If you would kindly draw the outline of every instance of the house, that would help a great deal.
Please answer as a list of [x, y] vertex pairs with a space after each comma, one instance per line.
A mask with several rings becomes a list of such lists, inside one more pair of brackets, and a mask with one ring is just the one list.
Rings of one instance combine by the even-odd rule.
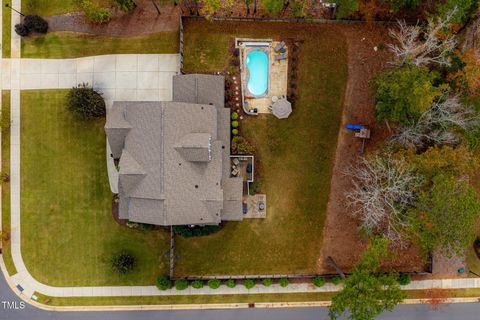
[[231, 220], [237, 221], [242, 220], [242, 178], [230, 177], [230, 110], [224, 107], [224, 78], [220, 76], [194, 74], [175, 76], [173, 80], [173, 102], [115, 102], [107, 114], [105, 129], [112, 157], [119, 160], [118, 191], [119, 201], [119, 218], [135, 222], [166, 226], [175, 225], [193, 225], [218, 224], [222, 221]]

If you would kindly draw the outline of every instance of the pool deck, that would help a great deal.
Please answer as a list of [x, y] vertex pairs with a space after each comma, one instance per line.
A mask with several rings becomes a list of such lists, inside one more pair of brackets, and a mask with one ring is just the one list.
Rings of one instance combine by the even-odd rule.
[[[249, 110], [257, 107], [258, 113], [271, 113], [268, 107], [272, 105], [272, 96], [286, 96], [287, 94], [288, 59], [276, 61], [274, 56], [276, 55], [274, 48], [280, 42], [276, 41], [273, 41], [269, 51], [269, 78], [268, 91], [266, 96], [262, 98], [251, 98], [245, 97], [245, 101], [247, 101]], [[245, 84], [247, 80], [246, 77], [247, 72], [242, 71], [242, 83]], [[289, 51], [287, 46], [287, 55]]]

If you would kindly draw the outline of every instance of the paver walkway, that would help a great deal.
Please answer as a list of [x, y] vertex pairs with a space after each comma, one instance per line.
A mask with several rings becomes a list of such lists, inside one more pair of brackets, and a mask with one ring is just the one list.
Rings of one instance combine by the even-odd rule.
[[[42, 284], [32, 277], [26, 268], [21, 255], [20, 190], [20, 89], [40, 89], [69, 88], [79, 82], [88, 82], [104, 93], [106, 99], [110, 102], [115, 99], [124, 100], [171, 100], [171, 77], [179, 71], [178, 55], [114, 55], [90, 57], [74, 59], [20, 59], [20, 39], [13, 30], [15, 24], [19, 22], [19, 15], [12, 11], [12, 59], [6, 59], [1, 62], [1, 87], [11, 90], [11, 223], [11, 248], [13, 260], [18, 273], [10, 277], [10, 282], [29, 300], [35, 291], [50, 296], [67, 297], [90, 296], [138, 296], [203, 294], [207, 295], [261, 293], [292, 293], [337, 291], [342, 287], [328, 284], [319, 289], [308, 283], [292, 284], [283, 289], [278, 283], [267, 287], [259, 285], [249, 290], [240, 285], [234, 288], [229, 288], [224, 285], [215, 290], [205, 287], [201, 289], [188, 288], [182, 291], [172, 290], [160, 291], [154, 286], [118, 286], [96, 287], [55, 287]], [[415, 281], [403, 288], [407, 289], [448, 288], [469, 288], [480, 287], [480, 278], [452, 279]], [[21, 8], [21, 0], [12, 0], [13, 8]], [[4, 263], [0, 263], [3, 272], [6, 274]], [[0, 5], [0, 16], [3, 9]]]

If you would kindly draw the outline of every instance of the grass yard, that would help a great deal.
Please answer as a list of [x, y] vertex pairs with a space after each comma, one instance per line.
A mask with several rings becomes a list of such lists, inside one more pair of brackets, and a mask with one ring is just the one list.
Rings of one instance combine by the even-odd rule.
[[267, 218], [263, 220], [245, 220], [239, 223], [229, 222], [220, 232], [206, 237], [185, 239], [177, 237], [176, 246], [177, 258], [175, 273], [177, 277], [182, 275], [316, 273], [322, 238], [323, 226], [328, 198], [337, 137], [342, 113], [343, 99], [347, 78], [347, 42], [337, 27], [326, 25], [312, 26], [301, 24], [261, 23], [222, 23], [186, 22], [184, 38], [185, 72], [212, 72], [227, 69], [230, 58], [229, 49], [235, 37], [270, 38], [278, 39], [293, 38], [306, 41], [300, 47], [298, 78], [298, 99], [293, 112], [288, 120], [279, 120], [270, 116], [247, 117], [240, 122], [241, 133], [256, 146], [262, 192], [267, 193]]
[[[79, 4], [78, 6], [79, 0], [22, 0], [22, 12], [27, 15], [31, 14], [33, 15], [48, 16], [80, 11]], [[103, 6], [108, 6], [111, 2], [107, 0], [93, 0], [94, 3]]]
[[136, 53], [151, 54], [178, 53], [178, 32], [165, 32], [133, 37], [112, 37], [70, 32], [52, 32], [42, 36], [22, 37], [22, 58], [72, 58], [86, 56], [109, 54], [138, 54]]
[[3, 0], [2, 3], [2, 57], [6, 58], [10, 57], [11, 53], [11, 10], [5, 7], [5, 4], [10, 3], [12, 2], [9, 0]]
[[[10, 183], [1, 181], [2, 195], [2, 231], [7, 234], [2, 234], [2, 249], [3, 257], [7, 270], [10, 275], [17, 273], [15, 266], [12, 259], [10, 245], [10, 209]], [[2, 142], [1, 146], [2, 164], [1, 172], [10, 175], [10, 129], [8, 125], [10, 121], [10, 91], [2, 91], [1, 128]]]
[[[65, 98], [68, 90], [21, 91], [21, 199], [22, 253], [26, 266], [34, 278], [46, 284], [56, 286], [144, 285], [153, 285], [159, 273], [167, 273], [169, 261], [162, 256], [169, 249], [169, 233], [155, 231], [145, 232], [132, 230], [120, 226], [114, 221], [111, 211], [112, 194], [109, 189], [105, 159], [105, 148], [104, 119], [88, 122], [77, 119], [67, 110]], [[110, 261], [112, 255], [125, 248], [135, 254], [138, 260], [137, 269], [127, 276], [119, 276], [112, 271]]]

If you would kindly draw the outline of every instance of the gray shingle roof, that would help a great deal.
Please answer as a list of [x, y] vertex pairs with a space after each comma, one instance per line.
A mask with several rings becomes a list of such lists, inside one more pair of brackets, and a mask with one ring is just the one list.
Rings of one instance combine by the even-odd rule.
[[[230, 178], [229, 152], [230, 148], [230, 110], [223, 108], [224, 78], [217, 76], [199, 75], [175, 76], [174, 82], [174, 102], [115, 102], [107, 115], [106, 133], [114, 158], [120, 158], [119, 187], [119, 216], [137, 222], [161, 225], [203, 224], [217, 224], [222, 220], [241, 220], [242, 180], [237, 178]], [[183, 99], [175, 96], [183, 92]]]

